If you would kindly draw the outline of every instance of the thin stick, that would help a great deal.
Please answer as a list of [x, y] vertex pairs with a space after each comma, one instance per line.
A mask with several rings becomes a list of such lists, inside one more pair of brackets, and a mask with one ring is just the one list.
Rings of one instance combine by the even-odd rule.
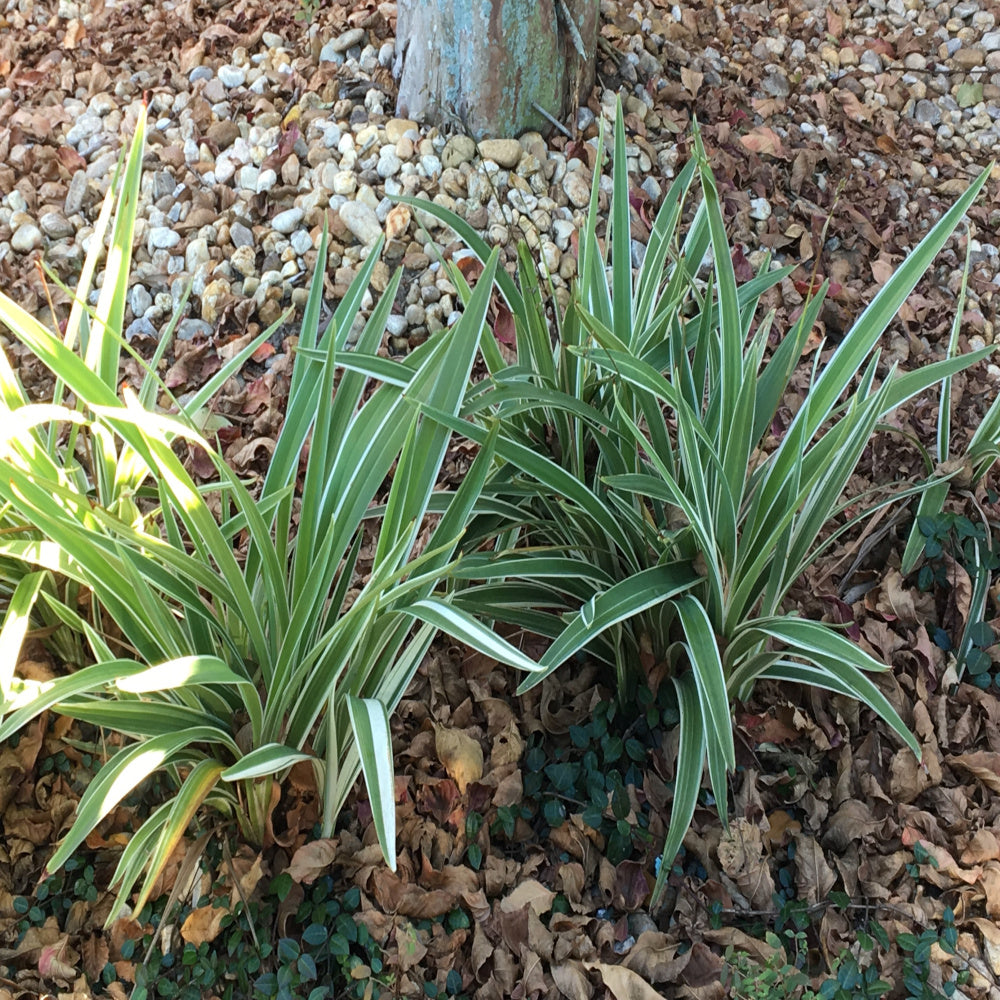
[[541, 106], [536, 102], [532, 102], [534, 109], [542, 115], [557, 129], [568, 138], [573, 139], [573, 133]]

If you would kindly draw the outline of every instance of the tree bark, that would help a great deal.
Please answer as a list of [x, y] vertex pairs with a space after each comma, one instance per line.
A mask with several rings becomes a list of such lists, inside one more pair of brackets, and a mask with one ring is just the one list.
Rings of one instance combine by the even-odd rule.
[[551, 131], [551, 124], [535, 105], [568, 126], [593, 83], [599, 18], [598, 0], [398, 0], [396, 76], [399, 80], [397, 115], [422, 121], [457, 125], [476, 138], [513, 138], [528, 130]]

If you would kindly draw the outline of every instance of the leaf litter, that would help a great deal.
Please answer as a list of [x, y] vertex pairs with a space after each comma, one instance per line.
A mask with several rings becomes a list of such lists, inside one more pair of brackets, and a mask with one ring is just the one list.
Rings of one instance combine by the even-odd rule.
[[[382, 947], [399, 995], [417, 995], [423, 980], [444, 984], [450, 969], [461, 973], [463, 991], [478, 997], [721, 998], [722, 950], [731, 945], [766, 963], [775, 950], [745, 928], [774, 921], [779, 886], [811, 913], [810, 944], [827, 964], [853, 945], [864, 918], [875, 916], [893, 941], [938, 925], [950, 907], [959, 932], [957, 955], [931, 953], [937, 985], [963, 970], [971, 973], [966, 996], [993, 996], [1000, 976], [1000, 698], [966, 683], [956, 688], [953, 657], [931, 638], [936, 629], [957, 636], [968, 618], [971, 586], [966, 570], [950, 558], [943, 593], [922, 593], [898, 570], [906, 523], [890, 525], [877, 546], [849, 537], [829, 552], [825, 578], [804, 581], [799, 606], [833, 621], [896, 669], [879, 684], [917, 733], [925, 753], [920, 764], [844, 698], [771, 686], [735, 714], [741, 770], [733, 780], [734, 820], [723, 832], [713, 808], [698, 808], [663, 915], [643, 911], [672, 778], [673, 747], [667, 735], [644, 762], [642, 781], [624, 788], [630, 816], [646, 807], [655, 845], [638, 859], [609, 860], [607, 841], [570, 801], [560, 826], [521, 816], [528, 747], [543, 746], [550, 759], [572, 746], [571, 732], [613, 695], [591, 668], [558, 675], [520, 699], [510, 672], [464, 650], [435, 646], [392, 722], [397, 750], [398, 871], [385, 869], [362, 797], [332, 840], [312, 840], [318, 795], [309, 768], [298, 769], [274, 797], [267, 850], [257, 855], [242, 846], [219, 871], [195, 876], [236, 906], [285, 871], [299, 890], [327, 871], [361, 892], [360, 919]], [[796, 274], [763, 297], [780, 330], [795, 318], [814, 278], [834, 281], [813, 342], [839, 337], [908, 251], [915, 219], [930, 219], [967, 183], [966, 165], [899, 114], [905, 87], [897, 61], [921, 48], [912, 33], [860, 41], [849, 4], [826, 9], [824, 31], [853, 50], [871, 48], [890, 60], [874, 103], [850, 73], [795, 102], [784, 96], [745, 98], [764, 83], [765, 67], [748, 60], [740, 80], [711, 85], [690, 56], [709, 45], [726, 52], [738, 35], [766, 34], [764, 4], [749, 8], [734, 27], [717, 22], [708, 3], [690, 2], [675, 21], [662, 3], [648, 3], [651, 30], [665, 39], [659, 93], [664, 135], [683, 150], [690, 117], [697, 113], [721, 188], [739, 269], [752, 273], [759, 247], [803, 261]], [[138, 806], [117, 807], [88, 842], [96, 893], [20, 935], [16, 898], [32, 898], [52, 845], [69, 823], [90, 758], [114, 742], [63, 718], [41, 721], [0, 752], [0, 960], [13, 978], [0, 980], [0, 996], [88, 997], [108, 961], [125, 983], [135, 978], [125, 946], [148, 930], [129, 917], [101, 930], [110, 902], [104, 890]], [[53, 40], [37, 33], [15, 56], [0, 38], [0, 65], [22, 99], [0, 105], [0, 187], [11, 188], [33, 170], [59, 184], [81, 165], [51, 139], [65, 93], [111, 89], [124, 50], [161, 63], [163, 39], [171, 38], [181, 71], [279, 28], [292, 36], [297, 3], [203, 5], [190, 0], [176, 13], [160, 7], [152, 20], [116, 6], [94, 5], [89, 18], [66, 20]], [[262, 475], [282, 419], [293, 342], [288, 339], [259, 356], [212, 404], [227, 456], [241, 474]], [[886, 359], [916, 366], [938, 357], [948, 339], [961, 254], [951, 247], [904, 306], [886, 341]], [[218, 337], [174, 344], [162, 373], [178, 394], [199, 387], [255, 328], [238, 301], [223, 302]], [[997, 384], [985, 368], [953, 380], [958, 438], [969, 436]], [[393, 27], [393, 5], [336, 3], [317, 15], [328, 35], [360, 25], [384, 36]], [[636, 23], [614, 4], [605, 5], [601, 77], [614, 86]], [[164, 929], [160, 946], [213, 941], [223, 909], [200, 906]], [[48, 293], [36, 269], [3, 259], [3, 287], [34, 312]], [[992, 337], [991, 276], [977, 263], [966, 329]], [[920, 464], [895, 435], [884, 435], [860, 469], [870, 483], [887, 462]], [[916, 400], [899, 427], [931, 441], [937, 401]], [[164, 895], [177, 888], [193, 840], [180, 843], [158, 889]], [[9, 349], [31, 394], [43, 397], [50, 387], [15, 345]], [[38, 644], [18, 666], [23, 675], [59, 671]], [[901, 986], [902, 951], [894, 944], [879, 957], [882, 976]], [[805, 4], [778, 25], [787, 37], [812, 37]], [[969, 213], [977, 230], [993, 231], [988, 197]], [[837, 149], [810, 139], [817, 121], [843, 136]], [[470, 916], [468, 926], [449, 930], [439, 921], [458, 907]], [[87, 39], [101, 34], [108, 54], [102, 63], [87, 55]], [[628, 123], [638, 141], [659, 143], [634, 113]], [[501, 344], [510, 338], [509, 318], [498, 308], [494, 326]], [[754, 220], [752, 198], [769, 199], [771, 215]], [[33, 142], [31, 159], [10, 161], [8, 151]], [[847, 906], [832, 906], [830, 891], [846, 894]], [[786, 399], [788, 419], [800, 402]], [[116, 982], [105, 995], [126, 995]]]

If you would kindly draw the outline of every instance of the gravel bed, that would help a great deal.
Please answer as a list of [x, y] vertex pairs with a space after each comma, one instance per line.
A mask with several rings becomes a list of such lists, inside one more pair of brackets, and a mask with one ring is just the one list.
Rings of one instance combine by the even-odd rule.
[[[224, 5], [178, 48], [167, 72], [152, 57], [160, 28], [191, 11], [191, 4], [108, 3], [97, 13], [84, 3], [7, 0], [0, 21], [0, 65], [11, 63], [0, 103], [0, 280], [17, 291], [40, 256], [64, 279], [72, 280], [85, 252], [102, 195], [146, 91], [150, 94], [150, 128], [126, 336], [141, 345], [156, 342], [190, 281], [192, 292], [176, 335], [181, 341], [221, 338], [273, 323], [287, 306], [302, 308], [325, 216], [332, 234], [328, 290], [336, 301], [381, 234], [387, 238], [372, 284], [376, 294], [385, 288], [393, 268], [402, 264], [406, 275], [387, 330], [386, 351], [400, 353], [456, 320], [459, 303], [429, 241], [446, 248], [453, 238], [430, 216], [392, 202], [395, 194], [417, 195], [454, 209], [511, 259], [517, 239], [527, 239], [560, 289], [575, 278], [574, 238], [588, 201], [599, 114], [609, 119], [621, 93], [630, 125], [629, 159], [648, 219], [685, 154], [684, 141], [692, 111], [697, 113], [724, 176], [734, 238], [753, 266], [767, 247], [779, 261], [800, 259], [803, 233], [828, 211], [839, 182], [852, 178], [846, 199], [856, 208], [865, 189], [894, 226], [889, 264], [906, 252], [997, 148], [1000, 135], [1000, 34], [996, 4], [985, 0], [871, 0], [867, 3], [727, 4], [623, 4], [602, 0], [603, 34], [598, 88], [570, 126], [574, 139], [533, 134], [485, 142], [392, 116], [392, 4], [382, 4], [365, 27], [321, 17], [311, 26], [286, 17], [280, 31], [250, 18], [246, 4]], [[993, 341], [992, 294], [998, 282], [997, 212], [987, 207], [976, 231], [971, 309], [979, 316], [974, 335]], [[858, 257], [836, 228], [823, 250], [847, 263], [829, 272], [870, 287], [871, 246]], [[645, 228], [636, 224], [633, 257], [641, 261]], [[138, 17], [148, 36], [129, 35], [122, 26]], [[267, 367], [283, 359], [284, 340], [278, 335]], [[98, 65], [105, 49], [117, 65]]]

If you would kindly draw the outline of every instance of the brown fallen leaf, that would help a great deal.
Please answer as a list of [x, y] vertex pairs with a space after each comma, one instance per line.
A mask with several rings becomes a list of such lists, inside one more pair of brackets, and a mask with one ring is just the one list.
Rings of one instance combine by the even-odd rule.
[[681, 82], [693, 97], [696, 97], [704, 81], [704, 74], [693, 70], [683, 65], [680, 70]]
[[761, 909], [769, 906], [775, 887], [764, 853], [762, 835], [759, 827], [740, 817], [731, 824], [718, 845], [718, 858], [723, 871], [732, 879], [754, 908]]
[[679, 944], [663, 932], [650, 930], [642, 932], [622, 963], [627, 968], [641, 976], [646, 981], [652, 983], [668, 983], [676, 981], [688, 961], [687, 953], [678, 956]]
[[397, 963], [399, 968], [404, 971], [414, 967], [427, 955], [427, 948], [422, 941], [417, 930], [409, 920], [402, 922], [396, 929], [395, 937], [397, 949]]
[[490, 758], [492, 768], [497, 768], [512, 764], [517, 764], [524, 749], [524, 741], [519, 732], [515, 720], [511, 719], [507, 724], [494, 738]]
[[315, 840], [300, 847], [294, 854], [290, 863], [284, 871], [291, 875], [294, 882], [310, 884], [333, 863], [337, 855], [338, 842], [336, 838]]
[[590, 970], [595, 970], [599, 972], [606, 986], [617, 1000], [662, 1000], [661, 995], [637, 974], [622, 966], [608, 964], [600, 962], [584, 962], [584, 967]]
[[1000, 864], [996, 861], [988, 861], [984, 867], [979, 882], [984, 892], [986, 899], [986, 911], [988, 916], [995, 920], [1000, 914]]
[[982, 829], [974, 832], [971, 836], [960, 857], [961, 864], [976, 864], [1000, 859], [1000, 841], [993, 831], [986, 829]]
[[198, 948], [202, 943], [214, 941], [222, 929], [222, 920], [230, 912], [227, 908], [209, 905], [195, 908], [185, 919], [180, 930], [182, 939]]
[[[871, 269], [873, 277], [878, 285], [884, 285], [891, 277], [894, 272], [894, 268], [890, 262], [880, 258], [875, 260], [871, 264]], [[897, 596], [904, 596], [909, 598], [909, 603], [912, 607], [912, 597], [909, 591], [901, 588], [896, 581], [895, 591]], [[890, 572], [895, 574], [899, 578], [899, 572], [894, 570]], [[905, 620], [909, 620], [904, 615], [900, 615]], [[882, 589], [886, 589], [885, 582]]]
[[484, 767], [484, 754], [479, 742], [463, 731], [435, 724], [435, 749], [439, 760], [456, 784], [460, 792], [464, 794], [469, 784], [482, 779]]
[[100, 977], [109, 959], [110, 951], [108, 943], [105, 937], [99, 934], [92, 934], [82, 939], [80, 946], [84, 972], [92, 982], [96, 982]]
[[499, 908], [506, 912], [514, 912], [527, 906], [539, 917], [550, 910], [556, 894], [535, 879], [529, 879], [519, 885], [500, 902]]
[[559, 964], [554, 964], [551, 969], [552, 978], [561, 994], [569, 1000], [589, 1000], [593, 996], [594, 988], [585, 974], [581, 963], [571, 961]]
[[933, 861], [920, 865], [921, 877], [941, 888], [952, 888], [952, 881], [957, 880], [970, 885], [974, 884], [982, 877], [983, 869], [977, 865], [967, 869], [961, 868], [948, 850], [924, 839], [917, 841]]
[[950, 755], [945, 758], [945, 763], [952, 767], [966, 772], [976, 778], [992, 791], [1000, 791], [1000, 753], [988, 751], [975, 751], [963, 754]]
[[783, 158], [787, 155], [779, 135], [772, 128], [761, 126], [740, 137], [741, 144], [750, 151], [762, 155], [770, 155]]
[[62, 44], [63, 48], [70, 50], [77, 48], [82, 40], [86, 37], [86, 29], [81, 20], [77, 18], [73, 18], [68, 22]]
[[827, 862], [819, 843], [812, 837], [800, 833], [796, 838], [796, 885], [799, 893], [798, 898], [812, 905], [825, 900], [836, 881], [836, 875]]
[[65, 981], [73, 981], [78, 974], [77, 969], [67, 961], [77, 957], [68, 945], [69, 937], [64, 937], [56, 944], [44, 946], [41, 950], [37, 964], [39, 975], [46, 979], [52, 978]]

